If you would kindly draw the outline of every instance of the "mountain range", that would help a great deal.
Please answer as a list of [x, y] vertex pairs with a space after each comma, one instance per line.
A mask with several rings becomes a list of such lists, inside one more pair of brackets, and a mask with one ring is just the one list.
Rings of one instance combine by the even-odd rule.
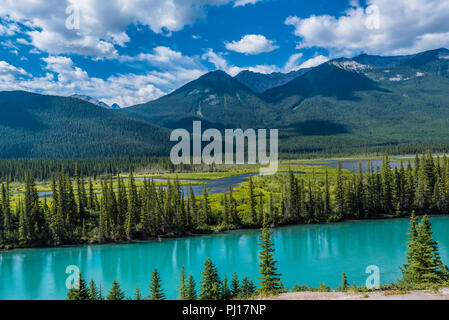
[[[3, 112], [0, 121], [0, 151], [3, 157], [80, 157], [155, 154], [167, 154], [169, 129], [180, 128], [191, 129], [193, 120], [201, 120], [204, 128], [280, 128], [280, 151], [286, 153], [310, 153], [361, 152], [395, 148], [405, 151], [449, 146], [449, 49], [438, 49], [412, 55], [398, 56], [379, 56], [363, 54], [350, 59], [342, 58], [332, 60], [313, 68], [286, 73], [261, 74], [245, 71], [233, 77], [222, 71], [213, 71], [156, 100], [139, 105], [115, 110], [108, 110], [88, 97], [54, 97], [18, 92], [0, 92], [0, 108]], [[92, 128], [97, 121], [102, 125], [97, 128]]]

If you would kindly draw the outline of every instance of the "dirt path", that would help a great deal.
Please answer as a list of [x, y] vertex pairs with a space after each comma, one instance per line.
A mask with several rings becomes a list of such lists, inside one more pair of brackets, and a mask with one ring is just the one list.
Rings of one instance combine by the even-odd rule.
[[281, 294], [281, 295], [270, 298], [270, 300], [449, 300], [449, 288], [447, 289], [442, 289], [437, 293], [433, 293], [426, 291], [411, 291], [405, 294], [393, 294], [389, 292], [378, 292], [368, 293], [367, 295], [351, 293], [331, 292], [297, 292]]

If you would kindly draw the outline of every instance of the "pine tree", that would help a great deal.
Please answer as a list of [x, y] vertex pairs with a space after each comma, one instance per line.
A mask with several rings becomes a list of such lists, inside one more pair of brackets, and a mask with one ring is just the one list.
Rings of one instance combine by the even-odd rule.
[[186, 282], [184, 266], [182, 266], [181, 270], [180, 279], [180, 283], [178, 289], [178, 300], [186, 300], [187, 294], [186, 286]]
[[184, 300], [195, 300], [197, 299], [196, 284], [194, 280], [194, 278], [192, 274], [190, 274], [187, 282], [186, 289], [186, 299]]
[[344, 216], [345, 206], [345, 194], [344, 190], [342, 173], [341, 164], [342, 163], [338, 162], [337, 177], [337, 181], [335, 193], [336, 203], [336, 209], [340, 216], [342, 217]]
[[129, 182], [128, 191], [128, 204], [126, 220], [126, 232], [128, 240], [133, 240], [135, 235], [137, 222], [137, 218], [139, 214], [138, 199], [138, 195], [136, 187], [132, 169], [130, 168], [128, 184]]
[[89, 294], [89, 289], [86, 282], [82, 277], [82, 275], [80, 272], [79, 279], [79, 283], [78, 296], [78, 300], [88, 300], [90, 299]]
[[200, 300], [219, 300], [221, 296], [220, 279], [216, 267], [213, 263], [210, 258], [206, 258], [204, 265], [204, 269], [201, 273], [202, 276], [200, 290]]
[[140, 287], [136, 287], [135, 293], [134, 300], [138, 301], [142, 300], [142, 297], [141, 292], [139, 288]]
[[239, 298], [247, 299], [251, 297], [253, 293], [253, 286], [247, 276], [242, 277], [242, 281], [240, 289], [240, 293]]
[[240, 294], [240, 285], [237, 273], [235, 272], [234, 272], [231, 285], [231, 294], [232, 298], [238, 298]]
[[420, 245], [420, 263], [418, 270], [420, 273], [424, 282], [432, 282], [430, 283], [440, 282], [447, 279], [447, 268], [442, 262], [439, 254], [438, 247], [438, 242], [433, 239], [432, 234], [432, 227], [427, 215], [422, 218], [421, 224], [418, 229], [418, 235], [417, 240]]
[[257, 220], [256, 204], [254, 190], [254, 186], [252, 177], [249, 177], [248, 197], [249, 207], [250, 223], [252, 224], [256, 224]]
[[227, 300], [231, 299], [232, 295], [231, 291], [228, 286], [227, 276], [225, 274], [223, 279], [222, 286], [222, 298], [223, 300]]
[[382, 167], [381, 171], [382, 181], [382, 205], [383, 211], [387, 213], [394, 211], [393, 202], [392, 189], [393, 182], [390, 164], [389, 160], [388, 155], [385, 155], [382, 160]]
[[280, 274], [276, 273], [277, 269], [276, 265], [277, 261], [274, 260], [274, 245], [271, 239], [272, 235], [272, 231], [268, 227], [266, 216], [264, 216], [263, 220], [263, 224], [259, 238], [259, 244], [258, 244], [261, 249], [259, 252], [259, 260], [260, 276], [259, 278], [261, 287], [260, 290], [262, 294], [274, 294], [279, 292], [280, 288], [279, 284], [280, 280]]
[[121, 290], [120, 285], [118, 281], [114, 279], [113, 282], [112, 286], [106, 298], [108, 300], [124, 300], [125, 298], [125, 293]]
[[161, 281], [160, 276], [156, 268], [153, 272], [150, 286], [149, 287], [149, 293], [150, 291], [149, 299], [152, 300], [165, 300], [165, 296], [162, 289]]
[[82, 277], [81, 272], [77, 280], [77, 285], [70, 288], [67, 295], [67, 300], [88, 300], [90, 299], [89, 294], [89, 289], [85, 281]]
[[99, 300], [99, 293], [98, 291], [94, 280], [91, 280], [89, 287], [88, 296], [89, 296], [89, 300]]
[[203, 198], [201, 202], [201, 224], [205, 225], [209, 225], [212, 223], [211, 218], [212, 220], [211, 213], [211, 209], [209, 201], [208, 191], [206, 187], [205, 185], [203, 193]]
[[432, 237], [431, 225], [427, 216], [424, 216], [420, 224], [418, 224], [415, 216], [413, 213], [410, 222], [410, 228], [408, 234], [409, 237], [407, 257], [407, 263], [402, 267], [403, 279], [404, 282], [413, 284], [428, 283], [440, 283], [448, 279], [448, 269], [441, 261], [438, 250], [438, 244]]
[[342, 278], [342, 283], [339, 288], [339, 291], [347, 291], [348, 287], [348, 282], [346, 276], [346, 275], [343, 271]]

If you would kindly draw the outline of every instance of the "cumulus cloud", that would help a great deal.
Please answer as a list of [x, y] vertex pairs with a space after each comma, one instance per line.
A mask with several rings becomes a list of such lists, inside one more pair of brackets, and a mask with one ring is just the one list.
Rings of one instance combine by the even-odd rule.
[[46, 75], [39, 77], [33, 77], [23, 69], [11, 65], [3, 61], [0, 61], [0, 91], [7, 90], [23, 90], [47, 94], [62, 95], [71, 95], [77, 93], [88, 95], [101, 100], [109, 104], [117, 103], [122, 106], [125, 107], [153, 100], [167, 93], [158, 87], [171, 87], [179, 84], [183, 81], [189, 81], [202, 75], [203, 71], [199, 70], [181, 70], [166, 72], [152, 71], [142, 75], [130, 74], [122, 74], [110, 76], [106, 79], [92, 77], [84, 70], [76, 66], [70, 57], [58, 56], [50, 56], [41, 59], [45, 64], [44, 70], [46, 71]]
[[291, 55], [288, 60], [284, 66], [284, 71], [287, 72], [297, 69], [299, 65], [298, 66], [299, 62], [303, 56], [303, 54], [301, 53], [298, 53]]
[[307, 68], [312, 68], [322, 64], [330, 60], [329, 58], [322, 55], [318, 55], [314, 57], [309, 59], [302, 63], [297, 67], [294, 69], [297, 70]]
[[349, 55], [363, 51], [375, 54], [408, 54], [440, 47], [449, 46], [449, 2], [437, 0], [367, 0], [367, 7], [361, 7], [356, 0], [350, 2], [351, 7], [346, 10], [343, 15], [336, 17], [329, 15], [313, 15], [305, 19], [301, 19], [295, 16], [289, 16], [284, 23], [294, 27], [294, 34], [301, 38], [297, 48], [323, 47], [328, 49], [335, 55]]
[[248, 4], [257, 4], [255, 3], [259, 2], [263, 0], [236, 0], [234, 3], [234, 7], [245, 6]]
[[[47, 0], [43, 1], [29, 0], [19, 1], [2, 1], [0, 8], [0, 18], [12, 20], [8, 25], [0, 24], [0, 35], [16, 33], [18, 27], [17, 23], [22, 24], [27, 27], [26, 33], [30, 40], [30, 44], [41, 51], [56, 55], [63, 54], [76, 54], [104, 58], [117, 58], [117, 46], [125, 46], [130, 40], [126, 31], [131, 24], [147, 27], [156, 33], [169, 35], [184, 28], [184, 26], [192, 24], [197, 20], [204, 17], [206, 13], [205, 7], [222, 5], [233, 3], [237, 6], [243, 5], [242, 0], [168, 0], [164, 1], [156, 0], [111, 0], [107, 1], [101, 0]], [[255, 0], [246, 0], [246, 3], [255, 3]], [[67, 28], [67, 21], [70, 25], [76, 28]], [[75, 21], [80, 21], [77, 29]]]
[[316, 56], [300, 64], [303, 54], [301, 53], [296, 53], [290, 56], [286, 63], [281, 67], [274, 65], [261, 65], [247, 66], [241, 67], [230, 64], [223, 56], [223, 54], [214, 53], [213, 49], [208, 49], [207, 52], [202, 55], [202, 59], [207, 61], [214, 65], [216, 69], [221, 70], [227, 72], [230, 76], [235, 76], [239, 73], [246, 70], [258, 73], [266, 74], [270, 74], [276, 72], [281, 72], [286, 73], [298, 70], [302, 68], [307, 68], [316, 66], [320, 64], [329, 60], [330, 59], [321, 55]]
[[278, 46], [274, 45], [274, 41], [266, 39], [266, 37], [262, 35], [257, 35], [253, 34], [251, 35], [246, 35], [238, 41], [226, 42], [225, 45], [227, 49], [233, 51], [241, 53], [254, 55], [262, 53], [270, 52], [278, 48]]
[[28, 75], [28, 74], [24, 69], [20, 68], [18, 68], [4, 61], [0, 61], [0, 75]]

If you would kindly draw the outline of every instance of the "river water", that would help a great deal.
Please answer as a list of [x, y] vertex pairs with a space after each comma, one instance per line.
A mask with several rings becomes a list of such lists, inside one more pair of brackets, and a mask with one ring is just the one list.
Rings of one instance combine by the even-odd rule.
[[[205, 257], [210, 257], [217, 266], [221, 275], [227, 274], [229, 279], [235, 270], [240, 278], [245, 275], [257, 281], [258, 230], [244, 230], [214, 235], [129, 244], [78, 246], [65, 248], [20, 250], [0, 253], [0, 299], [64, 299], [66, 295], [66, 268], [71, 265], [78, 266], [87, 280], [94, 279], [108, 290], [114, 278], [120, 282], [127, 295], [132, 296], [137, 284], [147, 296], [152, 271], [156, 267], [161, 274], [164, 289], [168, 298], [175, 299], [180, 269], [184, 265], [187, 273], [192, 272], [198, 284]], [[289, 288], [298, 283], [317, 286], [321, 281], [335, 289], [341, 281], [341, 276], [344, 271], [350, 283], [364, 284], [368, 275], [364, 273], [368, 265], [379, 266], [381, 283], [388, 283], [398, 279], [401, 275], [399, 268], [405, 261], [408, 219], [392, 219], [371, 221], [349, 222], [321, 225], [303, 225], [278, 228], [274, 231], [275, 254], [284, 285]], [[449, 217], [436, 216], [431, 218], [435, 237], [440, 243], [440, 252], [444, 263], [449, 264]]]

